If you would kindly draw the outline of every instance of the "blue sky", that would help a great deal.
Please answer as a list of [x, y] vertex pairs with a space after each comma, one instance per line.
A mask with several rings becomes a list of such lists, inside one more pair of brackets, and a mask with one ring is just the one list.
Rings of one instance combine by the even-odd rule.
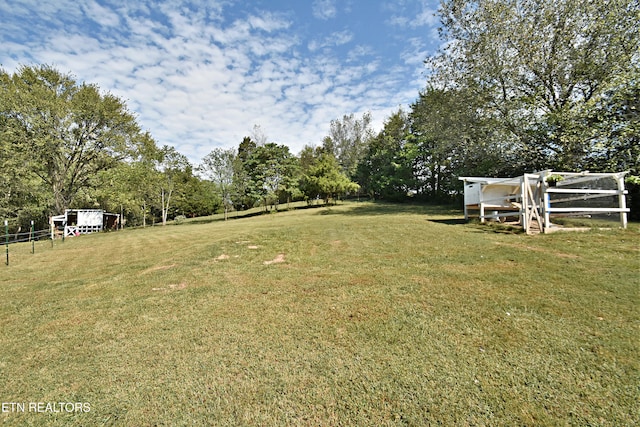
[[21, 65], [47, 64], [123, 99], [144, 130], [148, 130], [160, 145], [170, 144], [196, 164], [215, 147], [237, 147], [244, 136], [251, 136], [256, 127], [269, 141], [287, 145], [295, 155], [307, 144], [320, 145], [329, 130], [330, 121], [351, 113], [361, 116], [365, 112], [371, 112], [376, 132], [391, 112], [414, 101], [427, 81], [423, 60], [440, 46], [438, 35], [437, 0], [256, 0], [252, 1], [212, 0], [127, 1], [123, 0], [0, 0], [0, 68], [12, 73]]

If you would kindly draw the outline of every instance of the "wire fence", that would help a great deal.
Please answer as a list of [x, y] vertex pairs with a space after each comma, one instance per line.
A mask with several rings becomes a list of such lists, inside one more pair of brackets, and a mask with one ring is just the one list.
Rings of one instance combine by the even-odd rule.
[[2, 243], [5, 247], [5, 251], [6, 259], [5, 263], [8, 267], [10, 259], [10, 245], [29, 243], [31, 243], [30, 253], [35, 254], [36, 245], [34, 244], [38, 241], [51, 240], [51, 246], [53, 246], [53, 242], [51, 229], [35, 230], [34, 223], [32, 220], [29, 231], [24, 232], [19, 229], [14, 233], [9, 233], [8, 221], [4, 220], [4, 235], [2, 239]]

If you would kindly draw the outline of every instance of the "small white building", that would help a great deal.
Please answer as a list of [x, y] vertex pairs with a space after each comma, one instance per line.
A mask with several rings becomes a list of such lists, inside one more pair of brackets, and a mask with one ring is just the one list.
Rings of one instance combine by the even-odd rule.
[[98, 209], [67, 209], [64, 214], [51, 217], [52, 239], [56, 230], [64, 233], [64, 236], [77, 236], [81, 234], [87, 234], [101, 231], [109, 229], [117, 229], [120, 222], [120, 215], [106, 212]]
[[515, 217], [528, 234], [536, 231], [549, 232], [554, 231], [550, 219], [554, 216], [563, 216], [619, 213], [621, 226], [626, 229], [627, 223], [626, 191], [624, 187], [625, 172], [618, 173], [558, 172], [548, 170], [512, 178], [460, 177], [464, 184], [464, 213], [467, 221], [476, 211], [481, 223], [488, 219], [504, 221], [511, 217]]

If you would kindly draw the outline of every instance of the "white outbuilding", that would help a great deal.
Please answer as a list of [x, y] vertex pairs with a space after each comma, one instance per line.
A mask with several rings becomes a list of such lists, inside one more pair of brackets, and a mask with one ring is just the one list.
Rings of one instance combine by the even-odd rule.
[[101, 231], [109, 229], [117, 229], [120, 219], [120, 215], [106, 212], [98, 209], [67, 209], [64, 214], [51, 217], [52, 238], [56, 231], [64, 232], [64, 236], [77, 236], [81, 234], [87, 234]]
[[464, 206], [465, 220], [475, 215], [483, 222], [488, 219], [503, 222], [510, 218], [518, 221], [528, 234], [541, 231], [547, 233], [558, 229], [551, 222], [551, 217], [566, 216], [580, 216], [598, 214], [618, 214], [622, 228], [627, 227], [626, 191], [624, 187], [624, 177], [627, 172], [614, 173], [562, 172], [547, 170], [512, 178], [460, 177], [464, 184]]

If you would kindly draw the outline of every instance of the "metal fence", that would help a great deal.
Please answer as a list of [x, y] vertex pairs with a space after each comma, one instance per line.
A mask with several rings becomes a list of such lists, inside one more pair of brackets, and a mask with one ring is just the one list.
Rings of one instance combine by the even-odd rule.
[[4, 237], [2, 240], [5, 246], [6, 264], [8, 267], [10, 258], [9, 257], [10, 250], [9, 249], [10, 245], [20, 243], [31, 243], [31, 253], [35, 254], [35, 242], [43, 240], [51, 240], [51, 244], [53, 247], [53, 242], [51, 229], [35, 230], [34, 221], [31, 221], [29, 231], [25, 232], [19, 231], [15, 233], [9, 233], [8, 220], [4, 220]]

